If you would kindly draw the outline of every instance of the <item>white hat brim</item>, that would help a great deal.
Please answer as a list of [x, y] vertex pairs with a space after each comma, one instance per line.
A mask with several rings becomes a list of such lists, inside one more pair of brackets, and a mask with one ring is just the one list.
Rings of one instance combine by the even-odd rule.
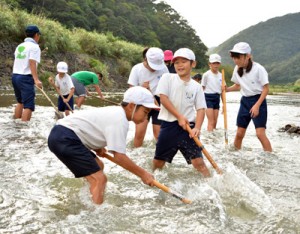
[[142, 103], [141, 105], [145, 106], [146, 107], [151, 109], [155, 109], [159, 110], [160, 108], [160, 107], [153, 103]]
[[159, 71], [159, 70], [163, 70], [165, 66], [165, 64], [163, 63], [159, 65], [152, 63], [148, 61], [148, 64], [150, 67], [151, 68], [154, 70]]

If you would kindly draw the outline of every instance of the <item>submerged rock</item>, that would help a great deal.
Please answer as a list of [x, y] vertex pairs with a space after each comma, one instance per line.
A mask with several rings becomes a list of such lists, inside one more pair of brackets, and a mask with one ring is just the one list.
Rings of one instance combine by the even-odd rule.
[[277, 131], [281, 132], [285, 132], [290, 133], [300, 134], [300, 126], [297, 126], [293, 124], [286, 124], [288, 125], [284, 125], [286, 126], [281, 128]]

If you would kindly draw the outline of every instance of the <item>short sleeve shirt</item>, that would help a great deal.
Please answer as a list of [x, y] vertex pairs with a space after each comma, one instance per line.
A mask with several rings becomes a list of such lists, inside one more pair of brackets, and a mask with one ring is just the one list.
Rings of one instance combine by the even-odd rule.
[[254, 62], [253, 63], [252, 69], [247, 74], [244, 70], [244, 72], [242, 77], [239, 76], [237, 72], [238, 68], [239, 67], [235, 66], [232, 77], [231, 81], [239, 85], [240, 85], [240, 91], [242, 96], [248, 97], [256, 95], [261, 94], [262, 90], [263, 90], [263, 86], [269, 83], [268, 78], [268, 74], [264, 67], [258, 63]]
[[61, 94], [63, 95], [67, 95], [69, 94], [71, 89], [75, 87], [74, 86], [70, 76], [66, 73], [65, 74], [63, 77], [64, 78], [60, 78], [58, 74], [56, 75], [55, 80], [55, 86], [59, 87], [60, 89]]
[[[195, 122], [196, 115], [195, 110], [203, 109], [207, 109], [204, 93], [201, 85], [197, 82], [191, 79], [187, 82], [181, 80], [177, 74], [164, 74], [160, 80], [155, 94], [160, 96], [162, 94], [167, 96], [174, 106], [178, 112], [182, 114], [187, 118], [189, 122]], [[158, 118], [165, 121], [172, 122], [178, 119], [173, 115], [161, 104], [161, 107]]]
[[127, 83], [130, 85], [135, 86], [142, 86], [143, 83], [149, 81], [150, 90], [154, 95], [159, 81], [161, 77], [164, 73], [170, 73], [166, 65], [164, 68], [165, 69], [155, 71], [153, 72], [149, 71], [144, 65], [143, 63], [139, 63], [134, 66], [133, 67], [130, 73], [130, 75]]
[[19, 44], [16, 49], [14, 54], [15, 58], [13, 68], [13, 73], [16, 74], [27, 75], [31, 74], [31, 68], [30, 70], [29, 60], [33, 60], [37, 62], [38, 63], [40, 63], [41, 53], [40, 47], [39, 46], [35, 40], [31, 38], [26, 38], [23, 43]]
[[217, 93], [220, 94], [221, 92], [222, 79], [222, 75], [219, 71], [217, 74], [215, 74], [210, 70], [209, 70], [203, 74], [202, 78], [201, 85], [205, 87], [204, 92], [205, 93], [209, 94], [213, 94]]
[[91, 85], [92, 84], [99, 85], [99, 79], [96, 73], [88, 71], [80, 71], [72, 74], [71, 77], [73, 77], [85, 86]]
[[106, 146], [109, 151], [113, 151], [124, 154], [126, 153], [126, 140], [129, 127], [129, 123], [126, 117], [124, 109], [120, 106], [108, 106], [110, 107], [95, 108], [87, 110], [80, 111], [66, 117], [62, 119], [58, 120], [57, 124], [64, 126], [74, 131], [75, 133], [80, 139], [85, 146], [90, 149], [97, 149], [102, 148]]

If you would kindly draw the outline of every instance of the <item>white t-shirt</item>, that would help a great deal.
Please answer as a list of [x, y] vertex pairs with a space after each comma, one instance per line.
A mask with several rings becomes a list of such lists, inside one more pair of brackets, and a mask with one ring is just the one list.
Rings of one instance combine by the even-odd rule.
[[239, 76], [237, 72], [239, 66], [235, 66], [231, 80], [233, 82], [240, 85], [241, 89], [240, 90], [242, 96], [248, 97], [256, 95], [261, 94], [262, 90], [263, 90], [263, 86], [269, 83], [268, 78], [268, 74], [264, 67], [258, 63], [254, 62], [251, 71], [248, 73], [244, 72], [242, 77]]
[[126, 139], [129, 127], [129, 123], [126, 117], [124, 109], [120, 106], [107, 106], [109, 107], [96, 108], [80, 111], [66, 117], [62, 119], [58, 120], [57, 124], [64, 126], [74, 131], [79, 138], [86, 147], [90, 149], [97, 149], [102, 148], [106, 146], [109, 151], [115, 151], [124, 154], [126, 153]]
[[222, 79], [222, 75], [219, 71], [217, 74], [215, 74], [210, 70], [209, 70], [203, 74], [201, 82], [201, 85], [205, 87], [204, 92], [205, 93], [209, 94], [213, 94], [217, 93], [220, 94], [221, 92]]
[[55, 86], [60, 88], [60, 91], [62, 95], [67, 95], [69, 94], [71, 89], [75, 87], [74, 86], [71, 78], [66, 72], [63, 77], [64, 78], [60, 78], [58, 73], [55, 78]]
[[[178, 74], [173, 74], [164, 74], [160, 80], [156, 91], [156, 95], [160, 96], [160, 94], [166, 95], [172, 103], [178, 112], [182, 114], [187, 118], [189, 122], [195, 122], [195, 110], [203, 109], [207, 108], [204, 93], [201, 85], [197, 82], [191, 79], [187, 82], [181, 80]], [[172, 122], [178, 119], [173, 115], [161, 104], [161, 107], [158, 118], [165, 121]]]
[[156, 90], [159, 81], [161, 77], [164, 73], [169, 73], [168, 69], [165, 65], [164, 69], [157, 71], [152, 72], [147, 69], [142, 62], [132, 67], [129, 78], [127, 83], [130, 85], [135, 86], [142, 86], [143, 83], [149, 81], [150, 90], [154, 95]]
[[27, 75], [31, 74], [31, 72], [29, 64], [29, 60], [34, 60], [38, 63], [40, 63], [41, 51], [38, 44], [37, 43], [34, 39], [30, 38], [26, 38], [23, 43], [19, 44], [16, 49], [14, 54], [15, 58], [13, 68], [13, 73], [16, 74]]

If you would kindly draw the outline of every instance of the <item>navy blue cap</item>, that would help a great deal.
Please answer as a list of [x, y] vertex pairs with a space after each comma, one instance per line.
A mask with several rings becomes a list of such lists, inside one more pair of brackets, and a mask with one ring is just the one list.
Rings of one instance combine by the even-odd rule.
[[28, 25], [26, 28], [25, 32], [30, 34], [34, 34], [37, 33], [41, 34], [40, 30], [39, 29], [36, 25]]

